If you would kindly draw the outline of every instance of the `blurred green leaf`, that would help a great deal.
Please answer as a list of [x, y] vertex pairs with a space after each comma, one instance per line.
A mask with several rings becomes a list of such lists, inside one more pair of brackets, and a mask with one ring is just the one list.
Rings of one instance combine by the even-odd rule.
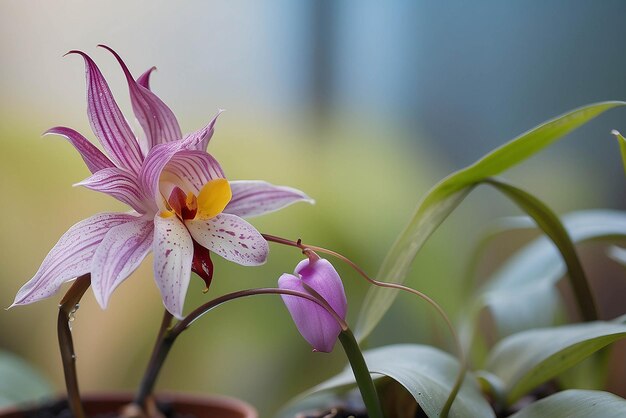
[[[410, 265], [425, 242], [436, 229], [474, 187], [486, 178], [494, 176], [532, 156], [568, 133], [609, 109], [626, 104], [622, 102], [602, 102], [577, 109], [549, 121], [525, 133], [491, 152], [472, 165], [450, 175], [433, 187], [421, 201], [409, 224], [399, 236], [385, 258], [377, 276], [379, 280], [400, 283], [405, 281]], [[366, 296], [356, 328], [357, 340], [361, 341], [367, 337], [394, 301], [397, 291], [372, 287]]]
[[621, 154], [625, 172], [626, 174], [626, 139], [622, 136], [620, 132], [614, 129], [611, 133], [615, 136], [619, 144]]
[[7, 352], [0, 351], [0, 407], [6, 407], [37, 400], [52, 395], [51, 386], [46, 382], [44, 378], [29, 365], [17, 356]]
[[620, 418], [626, 416], [626, 400], [609, 392], [586, 390], [567, 390], [555, 394], [540, 400], [526, 407], [509, 418], [535, 418], [539, 417], [562, 418]]
[[556, 327], [529, 330], [512, 335], [500, 341], [490, 353], [487, 363], [486, 370], [498, 377], [502, 382], [506, 403], [510, 405], [534, 388], [557, 375], [607, 345], [626, 336], [626, 325], [619, 322], [596, 321], [592, 322]]
[[[386, 376], [396, 381], [407, 389], [415, 399], [428, 417], [438, 417], [454, 385], [459, 369], [458, 361], [450, 355], [433, 347], [418, 345], [401, 344], [382, 347], [364, 352], [366, 362], [375, 379], [379, 379]], [[473, 376], [468, 374], [452, 406], [449, 417], [454, 418], [467, 418], [476, 417], [487, 418], [495, 416], [489, 404], [483, 397]], [[344, 391], [355, 386], [354, 377], [350, 369], [346, 368], [343, 372], [314, 388], [302, 396], [309, 396], [328, 391]]]
[[[550, 326], [554, 324], [555, 314], [558, 308], [559, 295], [554, 285], [565, 273], [565, 265], [561, 255], [552, 242], [545, 237], [540, 237], [520, 250], [492, 275], [485, 285], [478, 303], [489, 308], [491, 312], [500, 336], [505, 336], [531, 328]], [[578, 243], [592, 240], [626, 238], [626, 212], [603, 210], [591, 210], [571, 213], [563, 217], [563, 224], [573, 242]]]
[[545, 205], [539, 200], [530, 194], [514, 186], [498, 180], [489, 179], [485, 182], [490, 184], [509, 197], [536, 222], [541, 229], [552, 241], [557, 247], [567, 267], [570, 283], [580, 312], [585, 320], [597, 320], [597, 313], [594, 300], [585, 274], [571, 239], [568, 233], [558, 217]]

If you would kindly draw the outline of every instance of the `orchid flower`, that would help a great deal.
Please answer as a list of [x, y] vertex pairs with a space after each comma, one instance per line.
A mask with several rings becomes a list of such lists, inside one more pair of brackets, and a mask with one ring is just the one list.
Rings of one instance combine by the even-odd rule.
[[203, 129], [183, 136], [177, 120], [170, 108], [150, 90], [149, 80], [153, 67], [135, 79], [121, 58], [110, 48], [103, 46], [113, 54], [121, 66], [128, 84], [133, 111], [146, 136], [137, 138], [122, 114], [100, 70], [88, 55], [80, 51], [69, 51], [83, 57], [86, 68], [88, 116], [93, 132], [103, 148], [104, 154], [73, 128], [55, 127], [44, 133], [60, 135], [66, 138], [79, 152], [92, 175], [78, 184], [89, 189], [105, 193], [129, 205], [133, 210], [129, 213], [101, 213], [80, 222], [71, 227], [51, 250], [32, 279], [19, 290], [12, 306], [32, 303], [55, 294], [63, 283], [90, 272], [95, 299], [105, 309], [112, 293], [140, 264], [151, 250], [154, 254], [154, 276], [166, 309], [180, 319], [192, 269], [209, 285], [213, 270], [210, 254], [214, 253], [228, 260], [244, 266], [256, 266], [265, 262], [268, 254], [268, 244], [259, 232], [243, 219], [275, 211], [298, 201], [313, 201], [300, 190], [272, 185], [262, 181], [227, 181], [220, 164], [205, 150], [213, 134], [218, 113]]
[[[312, 293], [311, 290], [324, 299], [337, 314], [340, 318], [345, 319], [347, 311], [347, 301], [341, 278], [330, 262], [317, 256], [313, 256], [301, 261], [295, 269], [294, 275], [285, 273], [279, 279], [278, 284], [279, 288], [307, 293]], [[289, 311], [299, 331], [315, 351], [326, 352], [331, 352], [341, 330], [340, 324], [324, 308], [309, 300], [293, 296], [281, 295], [283, 300]]]

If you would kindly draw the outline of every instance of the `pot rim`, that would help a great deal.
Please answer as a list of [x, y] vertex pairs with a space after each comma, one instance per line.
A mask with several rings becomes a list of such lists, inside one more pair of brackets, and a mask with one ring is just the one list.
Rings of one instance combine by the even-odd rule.
[[[157, 400], [170, 402], [175, 405], [185, 405], [201, 407], [209, 404], [220, 408], [229, 409], [241, 413], [244, 418], [258, 418], [258, 413], [255, 408], [246, 402], [240, 399], [226, 395], [218, 394], [205, 394], [174, 391], [163, 391], [155, 394]], [[96, 392], [87, 392], [81, 396], [83, 402], [88, 403], [106, 402], [117, 403], [130, 403], [133, 399], [135, 394], [132, 392], [118, 391], [100, 391]], [[65, 394], [60, 394], [19, 405], [0, 408], [0, 417], [18, 413], [22, 411], [36, 409], [44, 402], [49, 401], [58, 401], [66, 398]]]

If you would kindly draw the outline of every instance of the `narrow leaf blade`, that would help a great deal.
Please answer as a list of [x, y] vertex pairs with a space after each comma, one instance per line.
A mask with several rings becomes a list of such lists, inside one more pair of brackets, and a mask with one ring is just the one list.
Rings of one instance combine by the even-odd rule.
[[618, 418], [626, 416], [626, 400], [609, 392], [586, 390], [566, 390], [547, 397], [532, 404], [513, 415], [509, 418], [534, 418], [539, 417], [562, 418]]
[[[417, 253], [429, 237], [443, 221], [461, 202], [476, 184], [486, 178], [494, 176], [532, 156], [568, 133], [599, 115], [605, 111], [615, 107], [626, 105], [626, 103], [613, 101], [594, 104], [577, 109], [555, 118], [523, 134], [493, 151], [472, 165], [449, 176], [434, 186], [420, 202], [409, 224], [401, 234], [386, 256], [377, 276], [379, 280], [400, 283], [405, 281], [409, 268]], [[357, 323], [355, 335], [360, 342], [368, 336], [394, 301], [398, 292], [377, 288], [371, 288], [366, 297]]]
[[503, 382], [506, 395], [506, 400], [509, 405], [540, 384], [556, 376], [595, 352], [613, 342], [626, 337], [626, 324], [615, 322], [597, 321], [586, 323], [530, 330], [518, 333], [501, 340], [493, 349], [490, 354], [487, 363], [486, 370], [500, 378]]

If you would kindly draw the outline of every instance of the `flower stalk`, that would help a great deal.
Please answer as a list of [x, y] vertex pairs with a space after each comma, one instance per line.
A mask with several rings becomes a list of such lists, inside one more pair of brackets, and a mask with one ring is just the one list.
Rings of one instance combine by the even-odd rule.
[[441, 411], [440, 418], [447, 418], [453, 403], [464, 380], [467, 369], [467, 361], [464, 351], [457, 333], [451, 321], [441, 306], [431, 298], [425, 294], [415, 289], [396, 283], [383, 282], [372, 278], [361, 268], [351, 260], [341, 254], [331, 250], [316, 246], [302, 243], [301, 238], [296, 241], [268, 234], [262, 234], [267, 241], [298, 248], [306, 255], [311, 251], [327, 254], [342, 260], [355, 270], [360, 276], [373, 285], [381, 287], [394, 289], [407, 292], [419, 297], [424, 300], [435, 309], [445, 322], [454, 340], [455, 346], [459, 360], [460, 368], [451, 392]]
[[345, 329], [339, 335], [339, 339], [348, 359], [352, 369], [363, 400], [370, 418], [383, 418], [384, 416], [378, 395], [365, 360], [357, 342], [353, 334], [350, 329]]
[[78, 308], [78, 304], [84, 294], [91, 284], [91, 278], [90, 274], [79, 276], [60, 302], [57, 326], [58, 338], [64, 373], [67, 391], [68, 403], [73, 416], [76, 418], [85, 418], [85, 412], [81, 401], [76, 370], [76, 356], [74, 351], [73, 340], [71, 332], [71, 321], [73, 321], [73, 316]]
[[[257, 295], [269, 294], [294, 296], [304, 298], [309, 300], [324, 308], [340, 325], [342, 332], [349, 330], [348, 326], [344, 320], [332, 309], [326, 301], [310, 294], [286, 289], [266, 288], [257, 288], [239, 291], [223, 295], [208, 302], [200, 306], [170, 328], [163, 329], [158, 339], [138, 393], [135, 399], [135, 404], [145, 411], [147, 399], [153, 391], [157, 378], [164, 363], [175, 341], [178, 337], [184, 331], [194, 322], [205, 314], [217, 307], [225, 303], [237, 299]], [[351, 351], [358, 348], [358, 344], [356, 347], [352, 346]]]

